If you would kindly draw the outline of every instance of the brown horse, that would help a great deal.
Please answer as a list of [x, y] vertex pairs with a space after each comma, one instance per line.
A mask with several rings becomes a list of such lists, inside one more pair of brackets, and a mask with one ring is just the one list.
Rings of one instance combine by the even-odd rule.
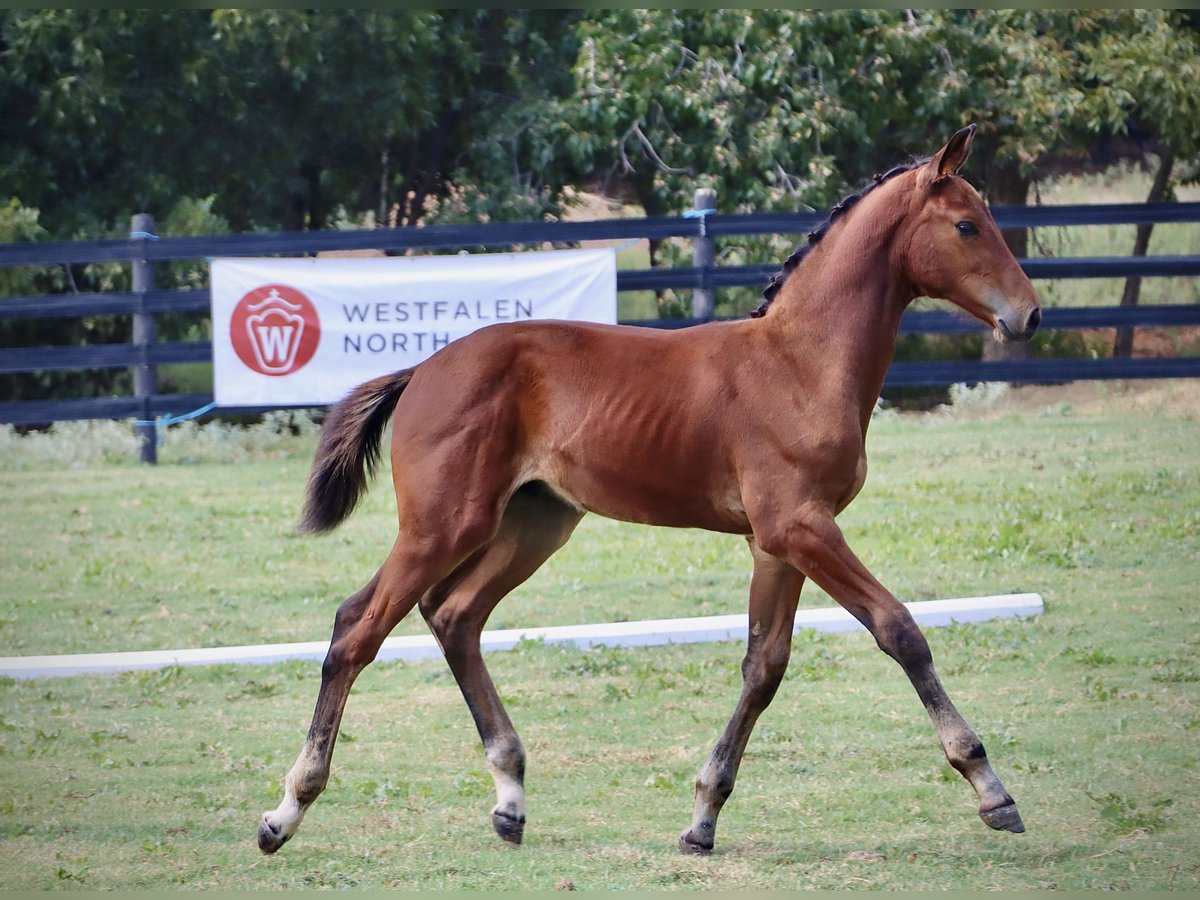
[[981, 742], [953, 705], [936, 674], [927, 642], [905, 607], [875, 579], [849, 549], [834, 519], [862, 488], [866, 473], [864, 438], [891, 359], [902, 311], [917, 295], [944, 298], [991, 325], [998, 340], [1028, 340], [1041, 320], [1038, 299], [976, 191], [957, 175], [968, 154], [975, 127], [958, 131], [934, 157], [879, 176], [863, 193], [846, 199], [765, 290], [766, 302], [751, 318], [674, 331], [556, 322], [496, 325], [451, 344], [419, 366], [364, 383], [332, 409], [316, 452], [301, 526], [307, 531], [327, 532], [351, 514], [378, 459], [382, 430], [395, 411], [391, 455], [400, 533], [377, 575], [338, 609], [311, 728], [278, 808], [263, 815], [257, 832], [260, 849], [273, 853], [294, 834], [306, 810], [326, 785], [339, 724], [351, 685], [397, 623], [417, 605], [437, 639], [477, 725], [498, 798], [491, 819], [501, 838], [520, 844], [525, 824], [524, 750], [480, 656], [480, 634], [494, 606], [564, 544], [586, 511], [636, 523], [701, 528], [746, 536], [753, 560], [743, 691], [730, 721], [696, 780], [694, 816], [678, 843], [685, 852], [710, 852], [719, 810], [730, 795], [749, 734], [785, 675], [800, 587], [810, 577], [868, 628], [881, 649], [902, 666], [930, 715], [948, 760], [975, 788], [982, 820], [995, 829], [1024, 831], [1015, 803], [991, 769]]

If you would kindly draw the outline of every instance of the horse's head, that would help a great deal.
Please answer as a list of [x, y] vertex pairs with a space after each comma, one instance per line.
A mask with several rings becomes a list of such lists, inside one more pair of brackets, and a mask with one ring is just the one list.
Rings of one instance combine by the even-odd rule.
[[1030, 340], [1041, 321], [1041, 307], [1035, 290], [1010, 251], [977, 191], [956, 173], [967, 159], [976, 128], [973, 124], [957, 132], [940, 151], [913, 171], [916, 181], [907, 244], [906, 272], [918, 295], [946, 299], [992, 327], [997, 341]]

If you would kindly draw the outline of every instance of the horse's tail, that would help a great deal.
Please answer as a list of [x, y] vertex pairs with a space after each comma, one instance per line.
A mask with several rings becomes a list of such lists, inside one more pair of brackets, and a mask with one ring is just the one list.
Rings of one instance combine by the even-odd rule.
[[359, 386], [330, 409], [319, 440], [307, 486], [305, 503], [299, 524], [300, 531], [308, 533], [322, 533], [332, 530], [351, 514], [365, 491], [379, 461], [382, 433], [401, 394], [411, 379], [414, 369], [407, 369], [374, 379]]

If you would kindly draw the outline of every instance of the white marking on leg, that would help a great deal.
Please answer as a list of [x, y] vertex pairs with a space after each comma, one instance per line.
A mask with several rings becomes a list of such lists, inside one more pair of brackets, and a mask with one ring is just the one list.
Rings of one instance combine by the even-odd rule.
[[297, 830], [304, 816], [306, 809], [299, 804], [289, 787], [283, 799], [278, 807], [273, 811], [264, 813], [264, 820], [271, 828], [283, 840], [290, 838]]
[[504, 770], [488, 759], [487, 765], [494, 782], [497, 802], [492, 813], [499, 813], [518, 822], [524, 821], [525, 815], [525, 794], [523, 784], [514, 774]]
[[[297, 830], [309, 806], [323, 788], [328, 776], [326, 771], [324, 778], [314, 779], [313, 776], [318, 774], [319, 761], [313, 758], [314, 754], [307, 745], [286, 777], [284, 797], [278, 807], [273, 811], [264, 813], [263, 820], [284, 840], [290, 838]], [[308, 791], [311, 795], [305, 803], [300, 802], [299, 795], [303, 785], [308, 785]], [[321, 786], [314, 792], [311, 787], [314, 780], [318, 780]]]

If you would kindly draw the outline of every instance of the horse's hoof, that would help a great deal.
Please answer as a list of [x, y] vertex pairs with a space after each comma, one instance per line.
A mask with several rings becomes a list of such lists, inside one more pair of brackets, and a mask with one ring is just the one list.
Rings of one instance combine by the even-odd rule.
[[291, 835], [284, 835], [273, 825], [269, 821], [266, 814], [264, 814], [258, 828], [258, 847], [265, 854], [273, 854], [288, 841]]
[[518, 846], [522, 843], [525, 824], [525, 818], [516, 819], [501, 812], [492, 812], [492, 823], [495, 831], [505, 841]]
[[984, 823], [996, 830], [1003, 830], [1015, 833], [1023, 833], [1025, 828], [1015, 803], [1011, 802], [989, 810], [980, 810], [979, 814]]
[[681, 853], [688, 855], [710, 855], [713, 849], [713, 842], [706, 843], [694, 835], [690, 829], [680, 835], [678, 845]]

